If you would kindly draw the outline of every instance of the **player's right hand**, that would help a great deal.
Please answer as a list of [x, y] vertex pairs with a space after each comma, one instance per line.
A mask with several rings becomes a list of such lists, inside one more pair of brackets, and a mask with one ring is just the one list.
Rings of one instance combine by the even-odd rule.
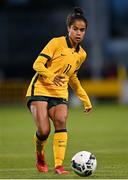
[[62, 86], [64, 83], [64, 79], [65, 77], [60, 75], [56, 75], [53, 81], [53, 83], [57, 86]]

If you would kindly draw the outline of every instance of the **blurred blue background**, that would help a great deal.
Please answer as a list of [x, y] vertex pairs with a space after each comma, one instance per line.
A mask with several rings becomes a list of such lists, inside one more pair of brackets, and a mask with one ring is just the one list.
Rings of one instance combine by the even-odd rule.
[[33, 63], [41, 50], [50, 39], [56, 36], [67, 35], [66, 20], [67, 16], [75, 6], [80, 6], [85, 12], [85, 16], [87, 17], [89, 26], [88, 27], [86, 36], [84, 40], [83, 45], [88, 54], [87, 61], [82, 66], [78, 75], [84, 88], [86, 89], [88, 94], [94, 99], [103, 100], [108, 100], [113, 99], [121, 103], [128, 103], [128, 84], [127, 80], [128, 70], [128, 0], [60, 0], [62, 1], [56, 0], [53, 1], [49, 0], [1, 0], [0, 3], [0, 102], [24, 102], [24, 98], [28, 84], [29, 84], [30, 80], [34, 74], [34, 70], [32, 68]]

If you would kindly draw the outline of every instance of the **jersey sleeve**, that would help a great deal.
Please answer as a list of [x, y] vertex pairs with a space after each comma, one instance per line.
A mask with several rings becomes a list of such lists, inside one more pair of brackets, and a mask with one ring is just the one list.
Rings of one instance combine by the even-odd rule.
[[53, 57], [55, 52], [57, 48], [57, 43], [56, 38], [53, 38], [53, 39], [49, 41], [49, 42], [44, 48], [39, 55], [35, 61], [33, 65], [33, 69], [45, 78], [47, 78], [52, 81], [53, 81], [53, 80], [55, 76], [55, 75], [48, 70], [45, 66], [45, 65], [47, 62], [48, 61]]
[[69, 82], [69, 84], [70, 86], [81, 101], [83, 102], [85, 109], [87, 108], [91, 108], [92, 106], [89, 98], [86, 92], [82, 87], [76, 73], [75, 73], [70, 77]]

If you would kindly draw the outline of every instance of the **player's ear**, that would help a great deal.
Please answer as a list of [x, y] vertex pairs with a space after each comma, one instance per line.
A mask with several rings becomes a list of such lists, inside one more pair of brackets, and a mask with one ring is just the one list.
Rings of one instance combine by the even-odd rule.
[[70, 27], [69, 26], [67, 28], [69, 34], [70, 30]]

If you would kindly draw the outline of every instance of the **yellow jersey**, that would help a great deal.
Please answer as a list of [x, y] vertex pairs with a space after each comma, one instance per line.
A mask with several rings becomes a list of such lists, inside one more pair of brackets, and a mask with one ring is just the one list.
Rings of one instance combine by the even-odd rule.
[[[83, 62], [85, 61], [86, 57], [86, 53], [82, 47], [78, 44], [76, 48], [76, 49], [72, 47], [68, 36], [61, 36], [63, 37], [59, 37], [51, 39], [41, 52], [35, 61], [33, 65], [33, 67], [36, 72], [28, 88], [26, 96], [28, 97], [33, 96], [45, 96], [52, 97], [63, 98], [68, 100], [68, 84], [70, 85], [72, 89], [73, 89], [80, 100], [83, 101], [85, 107], [89, 108], [91, 107], [91, 103], [88, 96], [83, 88], [82, 88], [77, 76], [77, 72]], [[53, 82], [53, 80], [56, 75], [63, 75], [64, 77], [64, 84], [61, 86], [56, 86]]]

